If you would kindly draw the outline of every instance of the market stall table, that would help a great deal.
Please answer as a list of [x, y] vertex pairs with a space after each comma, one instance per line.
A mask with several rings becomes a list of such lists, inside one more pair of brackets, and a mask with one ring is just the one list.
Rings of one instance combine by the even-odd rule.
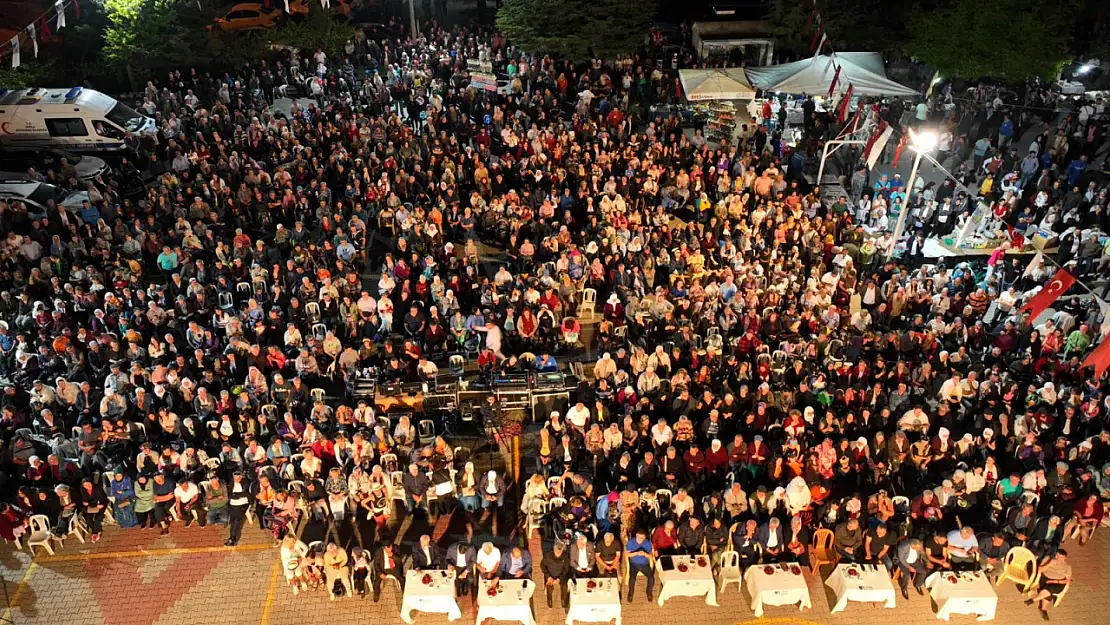
[[758, 565], [750, 567], [745, 571], [746, 584], [748, 591], [752, 598], [751, 609], [756, 617], [762, 617], [764, 605], [780, 606], [797, 604], [800, 610], [812, 607], [809, 591], [801, 566], [795, 563], [785, 565]]
[[403, 621], [410, 624], [414, 622], [411, 612], [416, 611], [446, 613], [452, 622], [462, 616], [455, 597], [455, 572], [443, 570], [411, 570], [406, 573], [406, 581], [400, 615]]
[[997, 609], [998, 597], [987, 576], [980, 571], [956, 573], [947, 571], [933, 573], [925, 580], [925, 585], [938, 607], [937, 619], [949, 620], [952, 614], [976, 614], [979, 621], [993, 620]]
[[615, 625], [621, 625], [620, 582], [614, 578], [583, 578], [571, 582], [570, 593], [570, 605], [564, 625], [571, 625], [574, 621], [597, 622], [604, 622], [615, 621]]
[[535, 625], [530, 602], [531, 597], [535, 590], [535, 582], [525, 579], [510, 579], [500, 580], [495, 587], [491, 580], [481, 579], [479, 585], [477, 596], [478, 611], [475, 625], [481, 625], [485, 619], [492, 619], [502, 621], [518, 621], [526, 625]]
[[676, 596], [705, 596], [707, 605], [717, 606], [715, 583], [709, 557], [704, 555], [694, 556], [664, 556], [657, 560], [658, 576], [662, 584], [662, 590], [658, 599], [658, 605], [663, 606], [666, 599]]
[[837, 598], [837, 602], [832, 609], [832, 613], [843, 611], [849, 601], [879, 603], [884, 603], [887, 608], [896, 608], [896, 592], [888, 570], [884, 565], [855, 564], [841, 564], [836, 567], [826, 582]]

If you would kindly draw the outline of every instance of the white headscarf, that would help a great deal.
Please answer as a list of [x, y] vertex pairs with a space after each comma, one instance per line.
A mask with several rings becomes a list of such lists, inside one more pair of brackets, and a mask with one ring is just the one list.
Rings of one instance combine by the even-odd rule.
[[797, 514], [808, 507], [811, 503], [811, 494], [807, 484], [803, 478], [799, 476], [792, 479], [788, 484], [786, 488], [785, 497], [787, 507], [791, 515]]

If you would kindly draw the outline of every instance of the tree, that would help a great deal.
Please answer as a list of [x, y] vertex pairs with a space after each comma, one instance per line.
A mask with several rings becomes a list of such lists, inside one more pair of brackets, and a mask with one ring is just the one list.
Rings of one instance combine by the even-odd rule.
[[[837, 0], [819, 3], [823, 30], [828, 36], [828, 41], [832, 49], [839, 51], [871, 51], [890, 52], [898, 50], [905, 31], [905, 22], [918, 0], [902, 2], [890, 2], [886, 0]], [[794, 0], [771, 0], [767, 16], [767, 20], [776, 42], [776, 50], [794, 56], [803, 57], [810, 54], [815, 32], [813, 25], [813, 3]]]
[[1068, 34], [1075, 4], [1070, 0], [1061, 0], [1051, 10], [1034, 0], [947, 0], [933, 11], [918, 10], [912, 15], [905, 51], [945, 75], [974, 79], [985, 76], [1011, 81], [1021, 81], [1034, 77], [1054, 80], [1068, 57]]
[[583, 61], [593, 57], [610, 58], [635, 52], [643, 43], [653, 23], [653, 18], [658, 7], [657, 0], [565, 0], [558, 2], [547, 0], [506, 0], [497, 13], [496, 25], [509, 39], [511, 43], [530, 53], [559, 56], [574, 61]]
[[170, 64], [181, 65], [187, 63], [190, 57], [186, 21], [180, 0], [106, 0], [105, 9], [109, 24], [104, 33], [105, 42], [103, 53], [105, 60], [123, 65], [129, 74], [133, 87], [137, 86], [136, 77], [152, 76], [157, 70]]

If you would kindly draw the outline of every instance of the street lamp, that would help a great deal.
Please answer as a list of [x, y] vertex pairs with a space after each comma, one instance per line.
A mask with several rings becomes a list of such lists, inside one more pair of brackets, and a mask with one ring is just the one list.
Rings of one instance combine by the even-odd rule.
[[894, 250], [903, 233], [907, 216], [910, 210], [909, 201], [912, 195], [919, 167], [923, 154], [932, 150], [938, 144], [938, 135], [931, 131], [916, 132], [909, 130], [909, 147], [917, 153], [915, 157], [907, 185], [907, 190], [895, 229], [894, 235], [886, 255], [887, 261], [893, 256]]

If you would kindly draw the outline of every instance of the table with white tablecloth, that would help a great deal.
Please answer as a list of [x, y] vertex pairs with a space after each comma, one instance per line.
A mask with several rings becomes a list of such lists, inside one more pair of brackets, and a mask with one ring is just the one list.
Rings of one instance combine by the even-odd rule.
[[569, 591], [570, 597], [570, 606], [567, 613], [565, 624], [570, 625], [575, 621], [594, 622], [604, 622], [615, 621], [615, 625], [621, 625], [620, 581], [615, 578], [581, 578], [571, 582]]
[[791, 605], [798, 605], [799, 609], [812, 608], [808, 585], [800, 565], [790, 564], [783, 568], [778, 565], [758, 565], [749, 567], [745, 572], [746, 586], [752, 599], [751, 608], [756, 617], [762, 617], [764, 605], [778, 606]]
[[477, 595], [478, 612], [476, 621], [476, 625], [481, 625], [485, 619], [492, 619], [500, 621], [518, 621], [526, 625], [535, 625], [530, 602], [536, 586], [535, 582], [525, 579], [509, 579], [501, 580], [497, 583], [496, 592], [490, 592], [494, 586], [491, 580], [481, 579], [479, 585]]
[[888, 608], [896, 608], [896, 592], [888, 569], [882, 565], [856, 564], [839, 564], [825, 582], [833, 591], [838, 600], [830, 612], [836, 613], [844, 610], [849, 601], [878, 603], [883, 603]]
[[694, 556], [664, 556], [657, 559], [657, 575], [663, 586], [657, 604], [663, 606], [667, 598], [678, 596], [705, 596], [707, 605], [718, 606], [716, 599], [716, 585], [709, 557], [704, 555]]
[[414, 622], [411, 613], [415, 611], [446, 613], [451, 622], [462, 617], [455, 595], [455, 572], [440, 570], [409, 570], [407, 574], [400, 615], [405, 622], [410, 624]]
[[979, 621], [993, 620], [997, 609], [998, 597], [988, 577], [980, 571], [958, 573], [946, 571], [932, 573], [925, 581], [925, 585], [938, 607], [937, 619], [949, 620], [952, 614], [963, 615], [977, 614]]

